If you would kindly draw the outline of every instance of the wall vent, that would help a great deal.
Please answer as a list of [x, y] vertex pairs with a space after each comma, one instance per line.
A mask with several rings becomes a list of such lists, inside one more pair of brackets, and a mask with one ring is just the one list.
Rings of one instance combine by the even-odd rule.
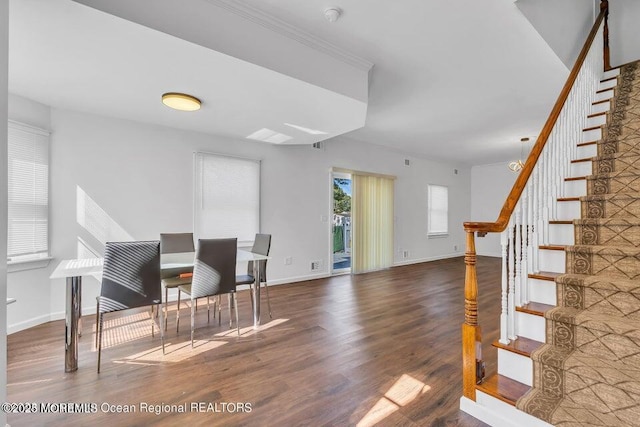
[[404, 163], [406, 167], [407, 166], [410, 166], [410, 161], [409, 159], [405, 159]]
[[317, 142], [312, 145], [314, 147], [312, 148], [319, 149], [323, 149], [323, 145], [322, 142]]

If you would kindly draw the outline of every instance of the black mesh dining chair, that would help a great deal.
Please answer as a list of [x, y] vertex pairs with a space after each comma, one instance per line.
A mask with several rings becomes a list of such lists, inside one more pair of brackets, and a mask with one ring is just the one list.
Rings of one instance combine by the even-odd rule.
[[[271, 242], [271, 234], [256, 234], [251, 252], [262, 255], [268, 256], [269, 254]], [[266, 272], [267, 260], [263, 260], [259, 262], [259, 272], [260, 276], [258, 285], [263, 283], [265, 288], [267, 299], [268, 308], [270, 319], [272, 315], [270, 303]], [[255, 282], [253, 261], [248, 261], [247, 275], [241, 275], [236, 277], [236, 285], [242, 285], [246, 284], [250, 285]], [[253, 304], [253, 298], [251, 300]]]
[[[151, 317], [152, 336], [154, 335], [155, 319], [153, 311], [161, 303], [160, 266], [160, 241], [133, 241], [131, 242], [107, 242], [105, 248], [103, 272], [100, 294], [97, 299], [97, 349], [98, 353], [97, 370], [100, 374], [104, 314], [123, 310], [147, 306], [151, 306], [152, 312]], [[164, 355], [164, 329], [160, 327], [161, 341]], [[162, 325], [162, 315], [160, 311], [160, 325]]]
[[[221, 323], [220, 296], [224, 294], [229, 294], [229, 305], [230, 327], [232, 327], [231, 309], [232, 305], [235, 309], [236, 324], [239, 336], [239, 328], [237, 302], [235, 294], [236, 288], [235, 278], [237, 247], [237, 239], [199, 239], [196, 251], [192, 281], [191, 285], [183, 285], [178, 287], [179, 296], [182, 291], [191, 297], [191, 340], [192, 348], [195, 326], [195, 306], [194, 301], [198, 298], [216, 296], [217, 300], [219, 325]], [[209, 306], [207, 302], [207, 309], [209, 312]]]

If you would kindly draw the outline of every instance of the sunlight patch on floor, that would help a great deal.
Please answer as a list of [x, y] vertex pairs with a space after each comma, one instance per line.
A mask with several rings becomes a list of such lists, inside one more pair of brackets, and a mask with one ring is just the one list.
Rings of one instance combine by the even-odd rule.
[[[240, 328], [240, 337], [246, 337], [251, 336], [259, 332], [266, 330], [284, 323], [290, 320], [288, 319], [275, 319], [265, 324], [261, 325], [256, 329], [252, 326]], [[236, 328], [215, 334], [216, 337], [228, 337], [230, 338], [238, 336], [238, 332]]]
[[402, 407], [407, 405], [418, 397], [431, 389], [431, 387], [416, 379], [404, 373], [385, 394], [369, 411], [358, 423], [356, 427], [368, 427], [377, 424]]
[[[103, 320], [102, 345], [102, 350], [128, 342], [144, 338], [152, 339], [152, 327], [150, 319], [150, 313], [146, 311], [123, 316]], [[157, 322], [154, 327], [155, 338], [159, 340], [160, 336], [160, 331]], [[92, 339], [95, 343], [95, 334]]]
[[158, 346], [118, 360], [114, 360], [114, 363], [133, 364], [155, 364], [167, 362], [170, 363], [176, 363], [181, 362], [210, 350], [220, 347], [228, 343], [224, 341], [200, 340], [194, 340], [194, 345], [192, 349], [191, 344], [191, 340], [174, 344], [168, 343], [165, 346], [165, 355], [162, 351], [162, 346]]

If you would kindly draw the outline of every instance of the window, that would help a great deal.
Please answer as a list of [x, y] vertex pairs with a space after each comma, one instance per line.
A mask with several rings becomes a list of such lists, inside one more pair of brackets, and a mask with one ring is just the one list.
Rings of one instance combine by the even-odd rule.
[[260, 161], [225, 156], [205, 153], [195, 153], [195, 183], [194, 230], [196, 238], [228, 238], [236, 237], [240, 245], [246, 245], [251, 243], [260, 229]]
[[8, 230], [7, 253], [9, 262], [31, 261], [48, 257], [48, 188], [49, 158], [48, 154], [49, 132], [15, 122], [9, 120], [8, 129]]
[[448, 188], [444, 186], [434, 185], [428, 185], [428, 236], [443, 236], [448, 234]]

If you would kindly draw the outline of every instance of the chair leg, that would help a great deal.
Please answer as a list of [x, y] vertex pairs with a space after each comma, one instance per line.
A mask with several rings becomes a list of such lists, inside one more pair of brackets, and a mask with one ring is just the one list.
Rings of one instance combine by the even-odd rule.
[[232, 305], [231, 298], [231, 293], [228, 293], [228, 306], [229, 322], [230, 330], [232, 327], [232, 310], [231, 303]]
[[95, 343], [95, 347], [97, 350], [98, 344], [98, 331], [99, 315], [100, 301], [98, 296], [96, 299], [96, 326]]
[[221, 326], [221, 295], [219, 295], [217, 296], [218, 300], [218, 314], [219, 326]]
[[191, 310], [191, 346], [193, 349], [194, 345], [194, 338], [195, 320], [195, 304], [193, 304], [193, 300], [192, 299]]
[[271, 308], [270, 303], [269, 293], [268, 288], [266, 280], [264, 283], [264, 287], [266, 292], [268, 309], [270, 319], [273, 319], [272, 316]]
[[181, 296], [181, 292], [179, 288], [178, 290], [178, 298], [176, 316], [176, 332], [179, 332], [179, 318], [180, 308]]
[[209, 296], [207, 296], [207, 312], [208, 320], [207, 322], [209, 325], [210, 321], [210, 305]]
[[167, 330], [168, 310], [168, 288], [165, 287], [165, 291], [164, 310], [164, 328], [165, 332]]
[[98, 346], [97, 350], [98, 352], [98, 356], [97, 373], [100, 373], [101, 359], [102, 336], [103, 328], [103, 314], [99, 314], [98, 317], [98, 325], [97, 323], [98, 331]]
[[154, 314], [155, 316], [154, 309], [155, 305], [153, 303], [151, 306], [150, 316], [151, 326], [152, 338], [154, 338], [155, 331], [155, 327]]
[[238, 313], [238, 299], [236, 294], [234, 293], [233, 292], [232, 298], [234, 302], [235, 313], [237, 330], [238, 336], [240, 336], [239, 318]]
[[164, 331], [165, 331], [162, 325], [165, 324], [164, 314], [163, 310], [158, 310], [159, 312], [159, 328], [161, 336], [161, 340], [163, 355], [165, 355], [165, 346]]

